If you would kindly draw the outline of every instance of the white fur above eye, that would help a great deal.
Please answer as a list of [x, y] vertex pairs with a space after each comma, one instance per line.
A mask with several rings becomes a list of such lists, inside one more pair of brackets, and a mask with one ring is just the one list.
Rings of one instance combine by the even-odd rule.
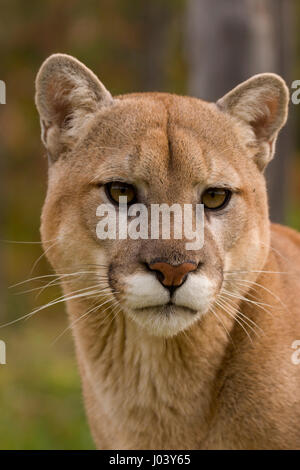
[[157, 306], [165, 304], [169, 301], [170, 297], [168, 290], [163, 287], [153, 274], [143, 273], [135, 274], [127, 277], [126, 282], [127, 284], [125, 300], [126, 304], [129, 308], [136, 309], [154, 306]]
[[175, 291], [173, 302], [178, 306], [183, 306], [202, 313], [206, 312], [210, 305], [213, 297], [216, 290], [216, 286], [214, 282], [204, 275], [198, 274], [190, 274], [188, 278], [184, 284]]

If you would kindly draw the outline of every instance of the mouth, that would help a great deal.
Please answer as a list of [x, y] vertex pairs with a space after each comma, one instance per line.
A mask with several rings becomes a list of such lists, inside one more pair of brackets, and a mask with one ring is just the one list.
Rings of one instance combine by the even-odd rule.
[[196, 315], [197, 311], [188, 307], [176, 304], [171, 301], [168, 302], [168, 303], [155, 306], [144, 307], [137, 309], [140, 312], [146, 312], [155, 309], [157, 310], [157, 314], [160, 315], [168, 317], [172, 315], [176, 315], [176, 310], [180, 310], [182, 312], [188, 313], [192, 315]]
[[141, 327], [154, 336], [167, 337], [171, 337], [186, 329], [199, 319], [200, 319], [199, 312], [191, 308], [179, 305], [169, 300], [167, 303], [163, 303], [153, 306], [145, 306], [127, 310], [128, 315]]

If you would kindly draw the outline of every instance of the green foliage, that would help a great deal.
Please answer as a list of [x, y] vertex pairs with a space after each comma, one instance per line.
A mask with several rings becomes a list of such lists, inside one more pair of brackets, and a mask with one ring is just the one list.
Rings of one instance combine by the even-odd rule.
[[0, 394], [1, 411], [0, 430], [0, 449], [92, 449], [93, 445], [84, 413], [77, 368], [69, 333], [53, 344], [53, 340], [66, 328], [66, 322], [62, 312], [63, 318], [57, 315], [51, 318], [49, 313], [48, 319], [30, 320], [7, 328], [3, 337], [7, 346], [7, 364], [0, 366], [1, 381]]

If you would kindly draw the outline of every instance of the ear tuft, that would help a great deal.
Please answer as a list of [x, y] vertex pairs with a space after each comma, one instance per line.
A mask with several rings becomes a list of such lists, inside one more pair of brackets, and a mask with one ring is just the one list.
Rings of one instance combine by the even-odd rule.
[[113, 100], [110, 94], [96, 76], [91, 71], [75, 58], [65, 54], [52, 54], [42, 65], [36, 79], [36, 105], [40, 115], [42, 131], [42, 140], [48, 151], [52, 159], [56, 159], [59, 153], [64, 147], [73, 145], [78, 139], [82, 129], [93, 115], [98, 110], [103, 106], [107, 106], [111, 104]]
[[264, 169], [268, 162], [272, 159], [274, 152], [276, 139], [280, 130], [284, 125], [287, 119], [289, 96], [289, 91], [283, 79], [276, 74], [266, 73], [254, 76], [236, 87], [217, 102], [219, 109], [230, 114], [240, 122], [247, 126], [249, 140], [248, 145], [252, 147], [257, 147], [258, 151], [255, 156], [255, 160], [260, 169]]

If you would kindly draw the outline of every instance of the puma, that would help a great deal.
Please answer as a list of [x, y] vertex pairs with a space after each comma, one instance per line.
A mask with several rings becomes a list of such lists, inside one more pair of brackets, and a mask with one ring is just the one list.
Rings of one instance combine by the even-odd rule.
[[[235, 88], [216, 103], [164, 93], [138, 93], [113, 97], [95, 75], [75, 58], [62, 54], [53, 54], [43, 64], [36, 79], [36, 103], [40, 116], [43, 142], [49, 158], [49, 178], [48, 191], [42, 214], [41, 236], [48, 259], [61, 280], [75, 343], [87, 416], [95, 443], [101, 449], [300, 449], [300, 368], [291, 359], [293, 342], [300, 339], [300, 236], [293, 230], [269, 222], [264, 169], [273, 156], [278, 132], [286, 122], [289, 94], [284, 81], [275, 74], [256, 75]], [[186, 250], [186, 239], [115, 239], [99, 240], [96, 235], [97, 207], [104, 202], [119, 211], [119, 195], [126, 196], [129, 204], [133, 201], [144, 204], [204, 204], [204, 246], [196, 250]]]

